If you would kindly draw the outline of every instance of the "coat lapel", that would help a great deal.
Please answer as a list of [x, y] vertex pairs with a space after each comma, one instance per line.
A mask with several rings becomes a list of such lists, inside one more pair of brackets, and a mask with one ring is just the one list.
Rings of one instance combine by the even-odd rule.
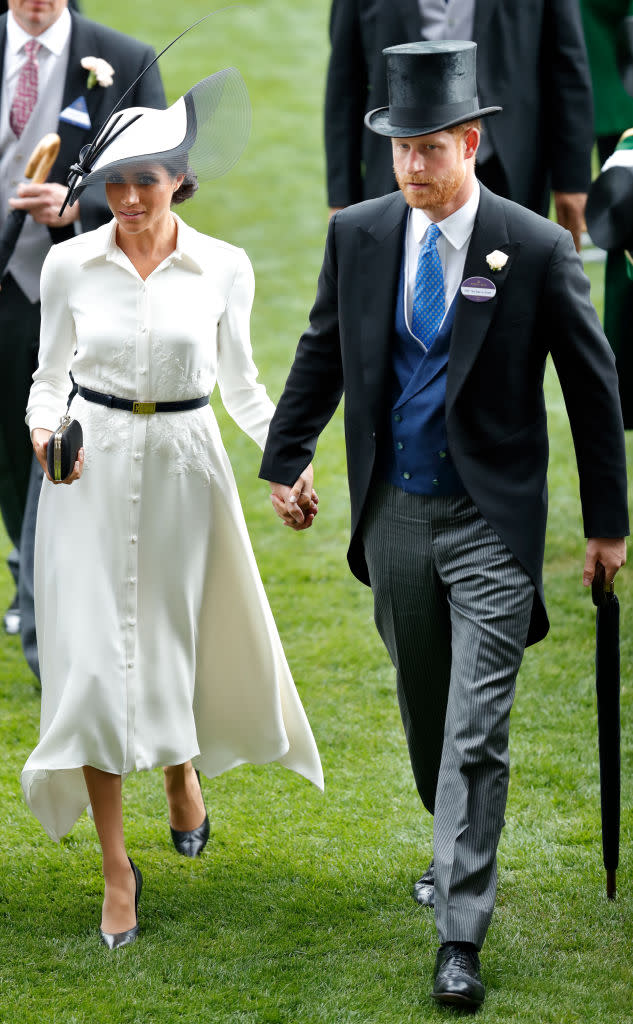
[[60, 152], [51, 176], [65, 182], [69, 167], [76, 159], [81, 148], [93, 139], [104, 118], [101, 112], [106, 90], [96, 85], [91, 89], [87, 88], [87, 72], [80, 64], [81, 58], [91, 55], [100, 56], [101, 52], [92, 24], [71, 12], [72, 24], [69, 54], [62, 104], [62, 111], [81, 96], [85, 99], [91, 124], [90, 130], [59, 120], [57, 129], [61, 140]]
[[0, 86], [3, 79], [4, 60], [6, 41], [6, 33], [7, 15], [5, 14], [0, 17]]
[[[479, 302], [470, 301], [458, 292], [456, 313], [451, 342], [447, 379], [446, 406], [447, 417], [477, 357], [498, 306], [501, 293], [511, 270], [519, 243], [510, 244], [502, 201], [483, 186], [481, 192], [478, 210], [466, 258], [463, 279], [478, 276], [492, 281], [496, 288], [495, 297], [489, 301]], [[486, 261], [486, 256], [496, 249], [508, 254], [509, 258], [503, 269], [495, 272], [491, 271]]]
[[419, 4], [418, 0], [398, 0], [398, 4], [401, 12], [401, 17], [406, 28], [406, 40], [418, 41], [421, 37], [421, 21]]
[[389, 371], [388, 361], [393, 330], [398, 281], [402, 255], [403, 235], [406, 223], [407, 205], [402, 194], [398, 192], [386, 197], [377, 218], [368, 229], [360, 228], [359, 255], [361, 270], [361, 329], [360, 333], [361, 351], [366, 393], [373, 402], [377, 415], [384, 399], [386, 375]]
[[485, 38], [486, 29], [491, 14], [494, 8], [497, 4], [499, 0], [476, 0], [475, 5], [473, 28], [473, 39], [477, 41]]

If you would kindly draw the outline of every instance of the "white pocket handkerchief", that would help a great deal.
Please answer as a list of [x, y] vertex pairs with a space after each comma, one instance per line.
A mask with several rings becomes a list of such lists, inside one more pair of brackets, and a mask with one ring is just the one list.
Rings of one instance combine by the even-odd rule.
[[88, 130], [92, 127], [85, 98], [81, 96], [59, 113], [59, 120], [79, 127]]

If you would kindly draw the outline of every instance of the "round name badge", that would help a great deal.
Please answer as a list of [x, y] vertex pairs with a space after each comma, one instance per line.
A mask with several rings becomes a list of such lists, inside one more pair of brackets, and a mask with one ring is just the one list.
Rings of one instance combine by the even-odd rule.
[[473, 302], [483, 302], [491, 300], [496, 294], [496, 286], [491, 280], [481, 277], [472, 277], [463, 281], [461, 285], [461, 292], [464, 297]]

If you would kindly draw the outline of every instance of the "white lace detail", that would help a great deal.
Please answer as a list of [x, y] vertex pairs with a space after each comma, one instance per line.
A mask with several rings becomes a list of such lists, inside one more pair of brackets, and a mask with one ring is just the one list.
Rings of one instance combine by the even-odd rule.
[[200, 366], [188, 372], [184, 363], [174, 352], [173, 347], [164, 345], [159, 338], [154, 337], [151, 346], [151, 366], [152, 400], [180, 400], [199, 397], [211, 391], [214, 383], [210, 370], [204, 366]]
[[[168, 476], [198, 475], [208, 482], [217, 475], [216, 461], [223, 450], [217, 424], [210, 408], [205, 408], [179, 413], [159, 413], [147, 417], [144, 452], [161, 460], [163, 470]], [[135, 415], [124, 411], [108, 409], [94, 403], [89, 403], [77, 396], [73, 402], [72, 413], [83, 425], [85, 448], [85, 471], [91, 471], [91, 449], [106, 453], [131, 456]]]

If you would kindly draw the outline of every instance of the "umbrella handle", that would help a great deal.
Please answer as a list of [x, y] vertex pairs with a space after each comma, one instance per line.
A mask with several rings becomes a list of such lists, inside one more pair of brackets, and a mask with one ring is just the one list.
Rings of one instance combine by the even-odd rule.
[[25, 169], [25, 176], [36, 184], [41, 184], [45, 182], [59, 152], [61, 141], [60, 136], [55, 133], [49, 133], [42, 138], [33, 151]]
[[603, 564], [598, 561], [595, 567], [594, 578], [592, 584], [592, 598], [593, 604], [597, 607], [604, 605], [607, 601], [615, 592], [614, 580], [606, 584], [605, 577], [605, 568]]
[[616, 881], [616, 869], [606, 870], [606, 887], [608, 899], [615, 900], [617, 892]]

